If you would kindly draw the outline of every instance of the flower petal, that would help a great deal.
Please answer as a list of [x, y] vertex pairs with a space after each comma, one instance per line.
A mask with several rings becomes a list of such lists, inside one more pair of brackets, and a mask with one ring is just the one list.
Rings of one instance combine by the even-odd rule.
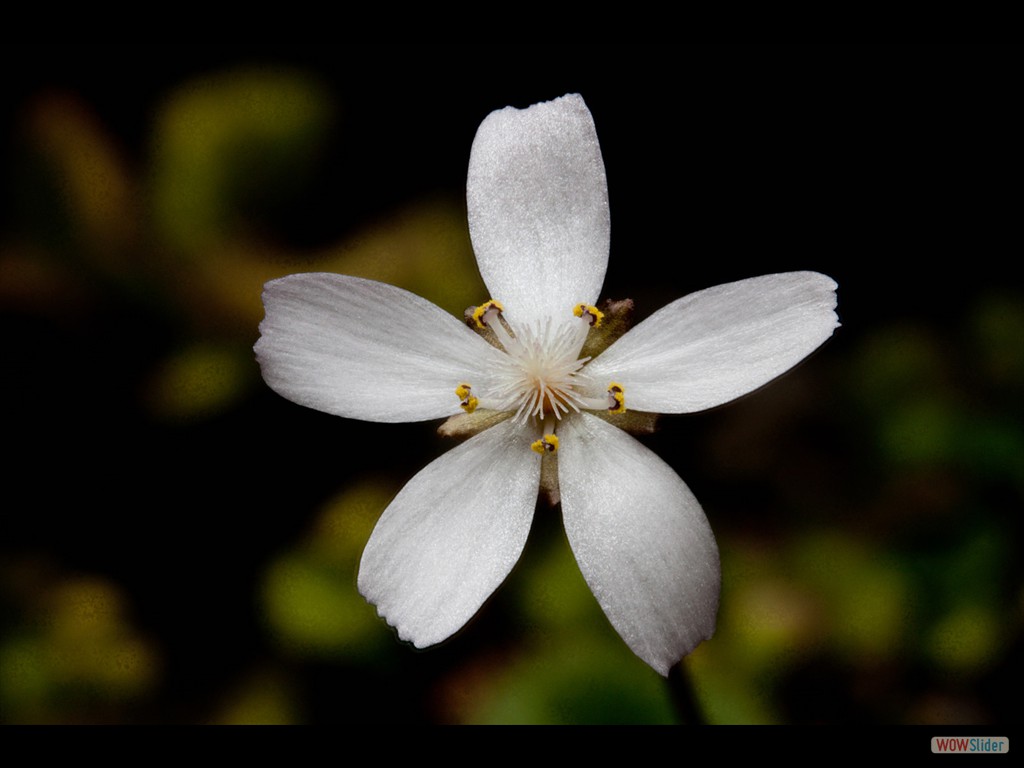
[[362, 555], [358, 579], [359, 590], [386, 621], [397, 629], [399, 636], [421, 648], [443, 641], [463, 626], [506, 577], [519, 558], [527, 538], [537, 498], [541, 458], [529, 449], [530, 437], [523, 427], [510, 420], [500, 423], [456, 447], [427, 466], [406, 485], [380, 518]]
[[520, 110], [511, 107], [491, 113], [479, 127], [472, 147], [467, 184], [467, 197], [470, 233], [482, 276], [493, 298], [502, 301], [506, 315], [515, 323], [532, 323], [546, 317], [567, 317], [577, 303], [595, 303], [602, 286], [608, 261], [610, 226], [605, 171], [593, 119], [582, 98], [575, 94]]
[[267, 283], [263, 294], [266, 316], [260, 325], [261, 337], [254, 348], [265, 380], [276, 391], [294, 402], [344, 417], [383, 422], [415, 421], [445, 417], [460, 412], [455, 390], [461, 383], [482, 381], [500, 353], [461, 322], [423, 298], [388, 284], [335, 274], [313, 273], [294, 275]]
[[651, 451], [623, 431], [587, 413], [567, 419], [560, 428], [559, 475], [565, 530], [581, 571], [609, 620], [632, 650], [660, 674], [667, 675], [670, 667], [714, 633], [720, 588], [720, 566], [716, 542], [699, 503], [676, 473]]
[[599, 382], [616, 381], [625, 387], [627, 408], [664, 413], [687, 413], [714, 407], [757, 389], [795, 365], [831, 336], [837, 325], [835, 283], [830, 277], [812, 272], [793, 272], [752, 278], [695, 292], [666, 306], [622, 336], [590, 364], [585, 371]]

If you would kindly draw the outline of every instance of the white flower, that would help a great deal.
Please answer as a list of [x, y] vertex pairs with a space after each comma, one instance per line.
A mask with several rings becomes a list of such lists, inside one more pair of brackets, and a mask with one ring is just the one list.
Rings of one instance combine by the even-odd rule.
[[581, 571], [612, 625], [637, 655], [662, 674], [714, 631], [721, 582], [717, 545], [698, 501], [670, 467], [615, 423], [625, 409], [680, 414], [711, 408], [752, 391], [795, 365], [830, 336], [836, 326], [834, 281], [812, 272], [769, 275], [707, 289], [677, 300], [627, 332], [591, 361], [580, 352], [600, 313], [594, 306], [603, 283], [609, 250], [609, 218], [604, 168], [593, 120], [581, 97], [571, 95], [522, 110], [496, 110], [481, 124], [473, 144], [467, 186], [470, 233], [482, 276], [494, 299], [474, 312], [491, 341], [428, 301], [391, 285], [329, 273], [293, 275], [267, 284], [264, 295], [266, 313], [256, 351], [265, 380], [277, 392], [298, 403], [344, 417], [385, 422], [429, 420], [475, 410], [510, 413], [434, 461], [408, 483], [382, 515], [362, 555], [358, 588], [403, 638], [422, 648], [443, 641], [464, 625], [508, 575], [523, 550], [536, 504], [543, 461], [556, 461], [565, 531]]

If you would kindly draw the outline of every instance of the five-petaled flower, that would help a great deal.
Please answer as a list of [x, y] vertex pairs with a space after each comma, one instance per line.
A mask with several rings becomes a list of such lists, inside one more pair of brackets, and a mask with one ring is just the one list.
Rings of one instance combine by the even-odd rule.
[[662, 674], [714, 631], [720, 588], [719, 552], [704, 513], [689, 489], [669, 466], [622, 428], [626, 412], [683, 413], [708, 409], [752, 391], [795, 365], [827, 339], [836, 327], [834, 280], [814, 272], [774, 274], [706, 289], [679, 299], [632, 328], [591, 359], [581, 352], [603, 315], [595, 305], [605, 276], [609, 250], [609, 218], [605, 172], [594, 123], [582, 97], [571, 95], [522, 110], [505, 108], [486, 117], [472, 146], [467, 185], [469, 230], [483, 280], [494, 298], [471, 311], [468, 325], [414, 294], [379, 282], [332, 274], [300, 274], [267, 283], [264, 295], [266, 313], [256, 351], [265, 380], [274, 390], [297, 403], [348, 418], [385, 422], [419, 421], [472, 412], [484, 428], [418, 472], [384, 511], [363, 551], [358, 588], [403, 638], [422, 648], [443, 641], [462, 627], [508, 575], [523, 550], [534, 514], [543, 465], [557, 462], [557, 488], [568, 539], [580, 570], [611, 623], [636, 655]]

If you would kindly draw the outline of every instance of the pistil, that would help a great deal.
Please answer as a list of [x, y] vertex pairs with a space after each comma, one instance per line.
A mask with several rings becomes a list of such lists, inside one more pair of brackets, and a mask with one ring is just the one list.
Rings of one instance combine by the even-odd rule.
[[478, 328], [489, 329], [506, 355], [493, 373], [492, 382], [484, 393], [473, 392], [470, 383], [461, 383], [455, 392], [464, 411], [471, 413], [478, 408], [514, 412], [513, 418], [522, 423], [531, 418], [545, 421], [543, 437], [533, 445], [534, 450], [549, 452], [557, 450], [555, 423], [571, 412], [589, 410], [623, 413], [625, 409], [624, 389], [619, 383], [610, 383], [605, 396], [594, 396], [583, 393], [594, 392], [593, 383], [580, 373], [591, 357], [579, 355], [591, 328], [601, 325], [603, 313], [591, 304], [577, 304], [572, 310], [578, 321], [556, 322], [550, 317], [535, 326], [513, 327], [503, 316], [504, 307], [499, 301], [491, 299], [467, 313]]

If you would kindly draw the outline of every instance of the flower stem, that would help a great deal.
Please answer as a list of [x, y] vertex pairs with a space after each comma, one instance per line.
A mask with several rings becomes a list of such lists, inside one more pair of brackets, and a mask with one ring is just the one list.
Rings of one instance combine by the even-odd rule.
[[685, 666], [685, 660], [670, 668], [667, 680], [672, 701], [680, 721], [684, 724], [693, 725], [703, 725], [707, 724], [692, 683], [692, 679]]

